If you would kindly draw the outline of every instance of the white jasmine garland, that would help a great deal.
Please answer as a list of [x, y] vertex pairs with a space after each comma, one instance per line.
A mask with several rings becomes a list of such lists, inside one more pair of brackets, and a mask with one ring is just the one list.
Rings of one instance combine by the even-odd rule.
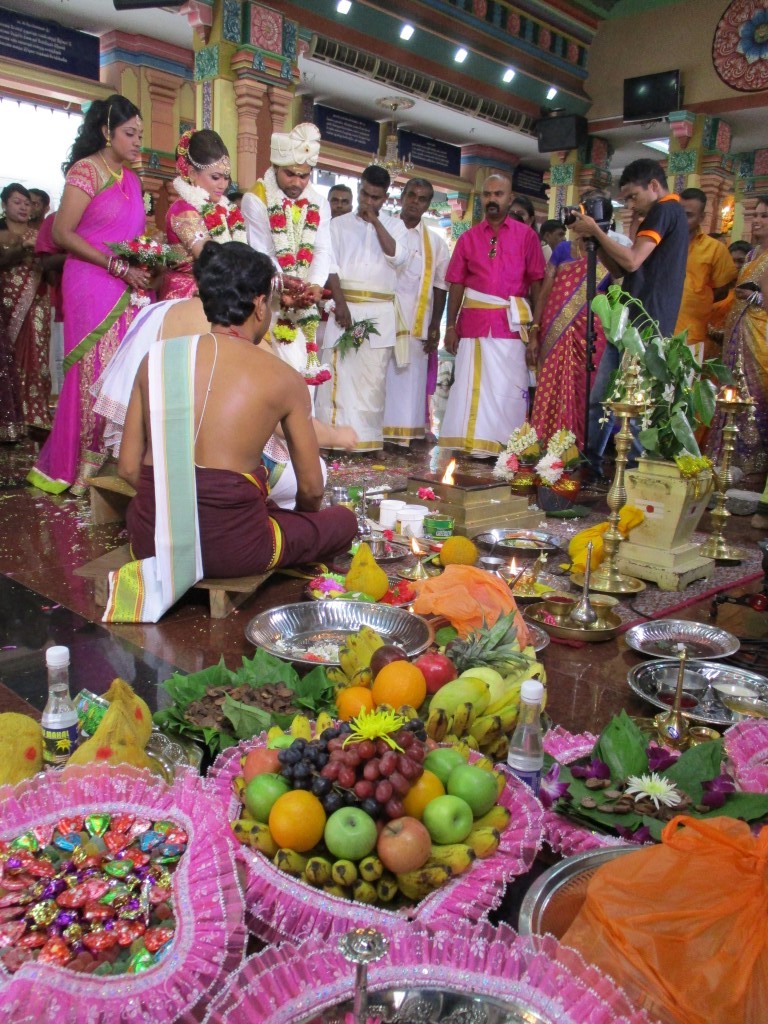
[[564, 464], [560, 456], [548, 453], [536, 464], [536, 471], [542, 481], [551, 486], [559, 481], [563, 474], [564, 470]]
[[554, 434], [550, 439], [547, 446], [547, 453], [556, 456], [560, 456], [576, 443], [575, 435], [570, 431], [566, 429], [561, 429]]
[[528, 449], [539, 443], [539, 439], [535, 430], [530, 424], [526, 423], [512, 432], [507, 443], [507, 451], [518, 456]]

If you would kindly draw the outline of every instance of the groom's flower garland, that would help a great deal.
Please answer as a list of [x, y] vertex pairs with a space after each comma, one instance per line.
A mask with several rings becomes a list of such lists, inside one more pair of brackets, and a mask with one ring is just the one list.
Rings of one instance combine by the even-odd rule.
[[174, 190], [181, 198], [200, 213], [210, 237], [220, 243], [232, 241], [247, 242], [247, 234], [244, 219], [238, 207], [222, 196], [217, 203], [212, 202], [207, 191], [186, 181], [180, 176], [173, 181]]
[[[263, 179], [267, 212], [278, 264], [283, 272], [305, 281], [314, 255], [316, 235], [320, 224], [319, 205], [305, 198], [294, 201], [286, 200], [278, 186], [273, 168], [269, 167]], [[281, 345], [294, 343], [300, 328], [306, 340], [307, 363], [303, 373], [309, 385], [324, 383], [332, 377], [328, 368], [320, 365], [317, 355], [318, 348], [315, 339], [320, 318], [317, 306], [313, 304], [302, 308], [282, 308], [271, 334]]]

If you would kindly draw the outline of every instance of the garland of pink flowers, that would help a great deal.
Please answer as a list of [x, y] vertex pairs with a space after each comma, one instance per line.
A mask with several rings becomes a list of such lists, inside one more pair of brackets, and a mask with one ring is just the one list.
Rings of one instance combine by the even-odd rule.
[[[632, 1004], [615, 982], [551, 935], [523, 937], [504, 924], [496, 928], [444, 922], [434, 928], [419, 926], [384, 931], [389, 944], [384, 957], [368, 966], [369, 1005], [374, 1012], [378, 993], [383, 990], [440, 990], [460, 995], [501, 1001], [540, 1020], [576, 1024], [649, 1024], [649, 1018]], [[246, 960], [209, 1009], [203, 1024], [289, 1024], [297, 1020], [322, 1020], [340, 1006], [353, 1000], [356, 971], [336, 947], [342, 930], [334, 929], [327, 942], [316, 936], [300, 945], [272, 946]], [[382, 1019], [371, 1015], [370, 1022]]]
[[[260, 853], [240, 844], [236, 852], [246, 872], [245, 889], [247, 924], [256, 937], [266, 942], [302, 939], [312, 935], [323, 939], [338, 929], [345, 930], [355, 927], [374, 927], [388, 931], [410, 920], [426, 925], [439, 920], [476, 922], [485, 918], [501, 901], [506, 883], [529, 870], [540, 847], [542, 831], [543, 809], [530, 790], [502, 767], [508, 781], [498, 801], [512, 811], [511, 822], [502, 834], [500, 846], [490, 858], [476, 860], [465, 873], [438, 889], [414, 906], [394, 911], [376, 907], [326, 893], [282, 872]], [[222, 820], [233, 821], [242, 807], [233, 790], [233, 780], [241, 771], [240, 758], [252, 749], [266, 745], [266, 734], [221, 752], [206, 778], [220, 807]]]
[[739, 723], [726, 731], [724, 735], [724, 750], [730, 762], [736, 782], [742, 791], [763, 793], [768, 791], [768, 720], [748, 720]]

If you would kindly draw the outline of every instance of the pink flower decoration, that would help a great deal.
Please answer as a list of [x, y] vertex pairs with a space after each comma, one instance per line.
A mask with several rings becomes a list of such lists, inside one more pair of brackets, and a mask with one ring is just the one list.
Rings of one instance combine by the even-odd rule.
[[420, 487], [417, 493], [419, 498], [423, 500], [436, 500], [436, 495], [431, 487]]

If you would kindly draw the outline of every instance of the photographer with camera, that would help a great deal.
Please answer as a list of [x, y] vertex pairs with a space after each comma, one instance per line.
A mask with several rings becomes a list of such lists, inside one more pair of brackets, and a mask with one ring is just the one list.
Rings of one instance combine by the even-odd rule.
[[[610, 238], [606, 230], [591, 216], [575, 212], [572, 228], [577, 234], [596, 241], [604, 264], [614, 277], [623, 277], [623, 287], [632, 296], [640, 300], [649, 314], [658, 324], [662, 337], [673, 333], [682, 297], [688, 250], [688, 222], [677, 195], [669, 191], [664, 169], [652, 159], [638, 159], [626, 167], [619, 181], [620, 193], [628, 209], [642, 218], [632, 245], [627, 247]], [[602, 404], [610, 377], [619, 365], [619, 351], [608, 344], [591, 388], [587, 456], [596, 474], [602, 475], [602, 458], [612, 430], [612, 422], [599, 423], [604, 416]]]

